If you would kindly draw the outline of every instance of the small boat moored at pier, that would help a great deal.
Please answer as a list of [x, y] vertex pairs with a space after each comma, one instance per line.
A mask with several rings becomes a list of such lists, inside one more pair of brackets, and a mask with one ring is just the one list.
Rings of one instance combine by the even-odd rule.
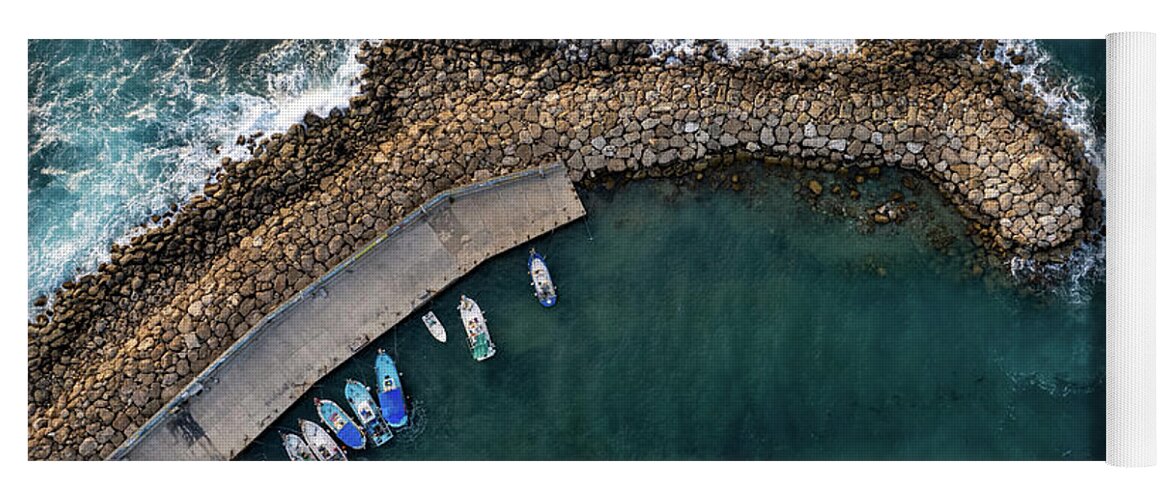
[[315, 398], [314, 402], [319, 416], [326, 425], [344, 445], [352, 449], [363, 449], [367, 443], [364, 433], [350, 417], [345, 413], [343, 409], [331, 400], [324, 400]]
[[437, 340], [442, 343], [446, 343], [447, 339], [446, 330], [433, 311], [430, 311], [424, 315], [422, 319], [431, 335]]
[[393, 434], [383, 419], [379, 409], [369, 391], [368, 387], [360, 382], [348, 379], [345, 388], [345, 396], [359, 423], [364, 427], [367, 434], [375, 447], [383, 445], [392, 438]]
[[535, 295], [542, 306], [547, 307], [555, 306], [557, 299], [556, 289], [543, 256], [534, 249], [530, 249], [528, 264], [531, 282], [535, 289]]
[[346, 461], [347, 459], [343, 450], [335, 443], [326, 430], [313, 422], [301, 419], [299, 425], [305, 441], [312, 453], [318, 460], [325, 461]]
[[287, 433], [282, 431], [280, 434], [283, 446], [290, 460], [295, 461], [314, 461], [318, 460], [309, 446], [302, 437], [294, 433]]
[[467, 334], [467, 342], [473, 357], [477, 361], [483, 361], [492, 357], [496, 352], [495, 346], [490, 337], [484, 316], [478, 304], [470, 298], [461, 295], [459, 309], [464, 327]]
[[381, 408], [382, 418], [393, 428], [400, 428], [406, 425], [408, 418], [405, 406], [405, 398], [397, 369], [390, 355], [379, 349], [375, 361], [375, 374], [378, 381], [378, 401]]

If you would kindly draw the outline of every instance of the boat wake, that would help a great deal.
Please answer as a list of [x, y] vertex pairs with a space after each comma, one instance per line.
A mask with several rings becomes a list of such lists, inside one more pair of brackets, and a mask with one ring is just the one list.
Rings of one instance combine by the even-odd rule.
[[403, 445], [412, 443], [425, 433], [428, 421], [427, 415], [428, 415], [427, 407], [417, 398], [411, 397], [408, 401], [408, 425], [402, 428], [394, 430], [395, 436], [391, 443], [392, 445], [397, 444]]

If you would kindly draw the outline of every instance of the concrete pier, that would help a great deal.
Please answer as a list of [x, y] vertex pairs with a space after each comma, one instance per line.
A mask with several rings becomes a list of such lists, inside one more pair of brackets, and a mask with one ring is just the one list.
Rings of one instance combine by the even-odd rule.
[[585, 211], [562, 165], [553, 165], [483, 182], [439, 195], [270, 314], [213, 363], [108, 458], [135, 460], [229, 460], [239, 453], [317, 381], [483, 261], [585, 215]]

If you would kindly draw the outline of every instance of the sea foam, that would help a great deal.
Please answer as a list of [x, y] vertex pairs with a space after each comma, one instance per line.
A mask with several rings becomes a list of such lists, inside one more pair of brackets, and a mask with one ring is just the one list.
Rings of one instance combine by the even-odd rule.
[[[1105, 142], [1102, 132], [1094, 125], [1093, 118], [1095, 111], [1093, 101], [1088, 98], [1089, 85], [1086, 80], [1060, 67], [1053, 55], [1035, 40], [999, 40], [994, 58], [1022, 76], [1022, 85], [1031, 85], [1036, 93], [1046, 104], [1048, 109], [1059, 113], [1064, 123], [1082, 138], [1086, 159], [1098, 169], [1097, 185], [1105, 202]], [[1064, 284], [1055, 288], [1055, 292], [1074, 303], [1087, 303], [1092, 296], [1094, 286], [1105, 279], [1105, 233], [1095, 240], [1083, 243], [1071, 252], [1067, 259], [1060, 263], [1043, 263], [1028, 259], [1014, 258], [1009, 265], [1012, 275], [1024, 278], [1039, 274]], [[1009, 53], [1022, 56], [1022, 64], [1011, 64]], [[1103, 209], [1103, 221], [1107, 214]]]
[[[247, 159], [249, 151], [235, 142], [239, 135], [282, 133], [310, 112], [323, 116], [335, 108], [344, 108], [359, 89], [360, 64], [355, 58], [360, 41], [285, 41], [266, 48], [249, 60], [228, 63], [214, 60], [249, 54], [246, 42], [232, 42], [215, 52], [204, 41], [177, 48], [178, 43], [103, 41], [65, 58], [50, 47], [42, 54], [30, 43], [29, 125], [30, 129], [29, 240], [28, 302], [30, 315], [35, 312], [31, 304], [37, 296], [48, 295], [63, 282], [92, 271], [108, 259], [111, 242], [125, 243], [153, 225], [141, 225], [152, 215], [165, 213], [172, 204], [181, 205], [214, 177], [221, 157]], [[79, 93], [66, 79], [83, 70], [87, 88]]]
[[[722, 40], [728, 51], [720, 60], [729, 61], [737, 59], [747, 52], [755, 48], [767, 49], [771, 47], [801, 51], [815, 50], [825, 53], [843, 53], [851, 51], [857, 46], [853, 39], [726, 39]], [[695, 55], [697, 48], [694, 39], [658, 39], [652, 41], [650, 45], [652, 57], [658, 58], [668, 65], [677, 64]]]

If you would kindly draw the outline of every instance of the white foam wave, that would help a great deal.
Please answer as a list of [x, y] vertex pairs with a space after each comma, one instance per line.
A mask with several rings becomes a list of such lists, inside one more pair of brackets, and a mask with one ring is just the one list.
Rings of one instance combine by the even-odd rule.
[[[205, 89], [226, 79], [218, 70], [209, 74], [188, 57], [194, 46], [181, 51], [167, 70], [151, 80], [156, 89], [151, 101], [127, 112], [128, 123], [148, 126], [158, 137], [139, 146], [106, 142], [123, 140], [117, 129], [103, 122], [103, 130], [77, 129], [77, 121], [98, 123], [105, 106], [91, 94], [74, 97], [69, 101], [36, 103], [30, 98], [30, 122], [35, 121], [40, 137], [29, 149], [30, 158], [50, 145], [88, 145], [99, 151], [83, 165], [49, 165], [38, 172], [52, 178], [47, 188], [59, 194], [39, 199], [35, 211], [30, 190], [29, 313], [33, 315], [32, 300], [43, 294], [47, 295], [64, 281], [96, 269], [98, 265], [109, 260], [109, 242], [125, 243], [147, 229], [139, 223], [200, 191], [209, 178], [218, 170], [221, 156], [242, 160], [250, 156], [246, 147], [234, 144], [239, 135], [282, 132], [302, 120], [308, 111], [325, 117], [333, 108], [344, 108], [359, 91], [358, 77], [363, 67], [356, 59], [359, 41], [350, 41], [338, 47], [289, 40], [262, 53], [254, 65], [266, 83], [261, 92], [235, 92], [218, 95]], [[185, 100], [193, 104], [194, 113], [177, 117], [162, 115], [156, 106]], [[83, 109], [86, 116], [60, 117], [68, 109]], [[45, 217], [45, 226], [33, 231], [34, 219]], [[326, 59], [333, 67], [324, 69], [312, 66]], [[49, 222], [55, 213], [64, 218]]]
[[1056, 398], [1063, 398], [1075, 395], [1082, 395], [1093, 394], [1101, 391], [1101, 386], [1104, 381], [1104, 377], [1096, 380], [1080, 381], [1069, 380], [1057, 374], [1038, 372], [1005, 372], [1010, 381], [1014, 392], [1020, 392], [1034, 388], [1042, 391]]
[[[756, 48], [766, 49], [771, 47], [801, 51], [817, 51], [825, 53], [844, 53], [856, 49], [856, 42], [852, 39], [724, 39], [722, 40], [728, 51], [720, 60], [727, 61], [735, 60], [745, 53]], [[697, 48], [694, 39], [656, 39], [650, 44], [652, 57], [659, 58], [669, 65], [679, 63], [695, 55]]]
[[[1105, 380], [1105, 372], [1097, 367], [1101, 354], [1100, 347], [1092, 342], [1077, 342], [1071, 345], [1067, 339], [1040, 339], [1041, 343], [1024, 352], [1019, 350], [1028, 348], [1021, 344], [994, 350], [990, 359], [1010, 382], [1012, 391], [1019, 392], [1038, 390], [1057, 398], [1091, 394], [1101, 391]], [[1072, 314], [1076, 310], [1068, 309]]]
[[[1022, 76], [1022, 84], [1031, 84], [1038, 96], [1042, 98], [1049, 109], [1060, 113], [1065, 123], [1082, 137], [1087, 158], [1102, 171], [1104, 166], [1104, 152], [1105, 142], [1092, 123], [1093, 110], [1091, 101], [1085, 97], [1084, 82], [1069, 75], [1058, 74], [1054, 69], [1056, 62], [1053, 56], [1034, 40], [1001, 40], [998, 44], [995, 53], [996, 60], [1011, 67], [1013, 71]], [[1009, 52], [1023, 56], [1023, 63], [1014, 65], [1010, 63]], [[1104, 179], [1098, 179], [1099, 185], [1103, 185]]]
[[[1105, 201], [1105, 140], [1093, 124], [1094, 107], [1085, 90], [1086, 82], [1075, 77], [1058, 71], [1054, 57], [1034, 40], [1000, 40], [995, 51], [995, 59], [1022, 76], [1022, 85], [1031, 84], [1036, 94], [1047, 104], [1047, 110], [1059, 112], [1064, 123], [1082, 138], [1086, 159], [1098, 169], [1097, 182], [1101, 195]], [[1063, 263], [1044, 263], [1018, 258], [1009, 263], [1012, 276], [1021, 277], [1036, 274], [1059, 278], [1069, 285], [1055, 290], [1059, 295], [1073, 303], [1084, 303], [1093, 297], [1093, 285], [1105, 279], [1105, 235], [1095, 241], [1080, 244]], [[1021, 57], [1020, 64], [1011, 64], [1011, 58], [1017, 55]]]
[[774, 47], [782, 49], [790, 49], [798, 51], [815, 51], [834, 54], [850, 52], [856, 48], [856, 41], [852, 39], [769, 39], [767, 40], [724, 40], [730, 51], [730, 56], [737, 57], [754, 48], [767, 48]]

